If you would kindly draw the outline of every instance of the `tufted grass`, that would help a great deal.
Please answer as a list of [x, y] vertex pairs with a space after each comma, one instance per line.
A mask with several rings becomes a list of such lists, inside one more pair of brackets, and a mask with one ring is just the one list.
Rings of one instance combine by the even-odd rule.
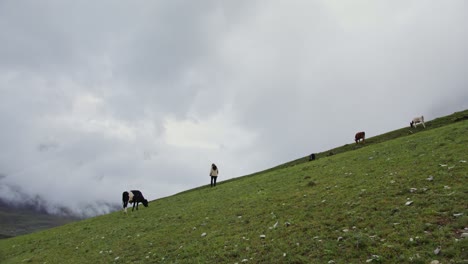
[[[468, 227], [467, 207], [468, 187], [468, 121], [456, 122], [452, 115], [447, 122], [415, 133], [402, 132], [401, 136], [393, 137], [391, 132], [386, 137], [369, 139], [367, 144], [347, 151], [338, 151], [332, 156], [320, 155], [316, 161], [306, 162], [300, 159], [263, 172], [219, 183], [215, 188], [205, 186], [151, 202], [148, 208], [141, 207], [139, 211], [126, 214], [118, 212], [19, 237], [0, 240], [0, 263], [330, 263], [393, 263], [428, 263], [434, 259], [444, 263], [460, 263], [467, 260], [468, 240], [459, 238], [464, 228]], [[438, 247], [442, 248], [438, 256], [433, 251]], [[466, 116], [467, 110], [456, 115]], [[427, 180], [432, 175], [433, 181]]]

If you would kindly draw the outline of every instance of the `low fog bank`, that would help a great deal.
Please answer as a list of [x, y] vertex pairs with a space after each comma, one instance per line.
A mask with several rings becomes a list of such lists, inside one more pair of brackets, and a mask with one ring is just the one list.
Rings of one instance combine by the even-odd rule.
[[21, 187], [2, 183], [0, 182], [0, 204], [3, 204], [11, 208], [22, 208], [31, 210], [41, 214], [46, 214], [55, 215], [63, 217], [83, 219], [96, 216], [110, 213], [121, 209], [121, 205], [116, 203], [111, 203], [104, 201], [98, 201], [86, 203], [80, 202], [72, 206], [59, 203], [54, 203], [43, 197], [37, 194], [35, 195], [28, 194], [23, 191]]

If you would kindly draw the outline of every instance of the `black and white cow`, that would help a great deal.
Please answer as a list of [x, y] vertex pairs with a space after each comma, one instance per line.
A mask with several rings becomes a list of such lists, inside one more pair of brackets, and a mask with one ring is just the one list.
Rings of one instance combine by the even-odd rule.
[[138, 211], [138, 205], [140, 202], [146, 207], [148, 207], [148, 201], [143, 197], [142, 193], [138, 190], [134, 190], [127, 192], [128, 191], [123, 192], [122, 198], [123, 204], [124, 212], [127, 213], [127, 207], [128, 203], [132, 203], [133, 205], [132, 211], [136, 208]]

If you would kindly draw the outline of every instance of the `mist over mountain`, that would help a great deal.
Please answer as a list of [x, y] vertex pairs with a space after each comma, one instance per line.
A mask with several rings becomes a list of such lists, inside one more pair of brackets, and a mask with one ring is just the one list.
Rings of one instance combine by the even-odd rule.
[[[7, 208], [12, 209], [19, 209], [31, 211], [40, 214], [46, 214], [74, 218], [86, 218], [109, 213], [120, 209], [120, 204], [102, 201], [98, 201], [87, 203], [81, 203], [75, 207], [66, 206], [66, 205], [58, 203], [53, 203], [44, 197], [38, 194], [34, 195], [28, 194], [23, 191], [21, 187], [1, 182], [2, 177], [0, 177], [0, 210]], [[52, 191], [50, 195], [54, 195]]]

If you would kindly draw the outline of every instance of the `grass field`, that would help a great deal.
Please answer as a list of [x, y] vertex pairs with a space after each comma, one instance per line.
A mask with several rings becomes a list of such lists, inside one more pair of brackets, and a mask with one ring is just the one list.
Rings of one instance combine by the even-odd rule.
[[126, 214], [118, 212], [19, 237], [0, 240], [0, 263], [430, 263], [433, 259], [445, 263], [468, 263], [468, 239], [460, 238], [468, 226], [468, 147], [468, 110], [427, 123], [427, 129], [400, 129], [368, 140], [365, 145], [356, 146], [352, 143], [317, 155], [318, 159], [311, 162], [301, 158], [262, 172], [219, 183], [215, 188], [205, 186], [151, 202], [148, 208], [141, 207], [139, 211]]

